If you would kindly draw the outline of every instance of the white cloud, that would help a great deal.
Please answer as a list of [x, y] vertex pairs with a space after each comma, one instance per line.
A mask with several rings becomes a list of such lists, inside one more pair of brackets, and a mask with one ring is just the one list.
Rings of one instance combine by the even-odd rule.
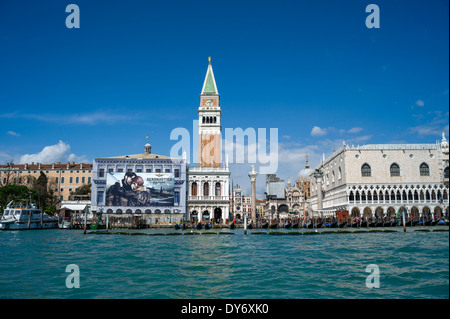
[[353, 127], [355, 128], [350, 128], [352, 129], [348, 130], [348, 133], [358, 133], [362, 131], [364, 129], [360, 127]]
[[412, 133], [416, 133], [421, 136], [426, 135], [433, 135], [440, 136], [441, 132], [442, 134], [442, 130], [440, 127], [428, 125], [421, 125], [414, 127], [410, 127], [409, 130]]
[[424, 101], [422, 100], [417, 100], [416, 103], [417, 106], [423, 107], [424, 105]]
[[86, 162], [85, 156], [78, 156], [70, 152], [70, 145], [65, 143], [60, 140], [58, 144], [47, 146], [44, 147], [39, 153], [22, 155], [19, 160], [19, 163], [29, 163], [33, 162], [38, 163], [44, 163], [67, 162]]
[[137, 114], [132, 116], [130, 115], [121, 113], [117, 114], [112, 111], [100, 111], [98, 112], [82, 114], [21, 114], [16, 112], [12, 113], [8, 113], [0, 114], [0, 118], [18, 118], [29, 119], [38, 121], [55, 123], [74, 124], [94, 125], [101, 124], [113, 124], [127, 121], [132, 120], [138, 118]]
[[314, 126], [311, 132], [311, 135], [314, 136], [323, 136], [327, 134], [327, 133], [326, 129], [323, 129], [317, 126]]
[[12, 131], [8, 131], [7, 134], [13, 136], [19, 137], [21, 135], [19, 133]]

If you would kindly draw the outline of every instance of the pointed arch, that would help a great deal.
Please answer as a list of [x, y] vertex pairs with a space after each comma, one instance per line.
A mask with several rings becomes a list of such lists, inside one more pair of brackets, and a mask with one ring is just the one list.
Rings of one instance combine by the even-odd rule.
[[419, 168], [420, 172], [420, 176], [430, 176], [430, 171], [429, 167], [427, 163], [423, 162], [424, 163], [421, 163]]
[[390, 175], [393, 176], [401, 176], [400, 173], [400, 166], [396, 163], [392, 163], [390, 167]]

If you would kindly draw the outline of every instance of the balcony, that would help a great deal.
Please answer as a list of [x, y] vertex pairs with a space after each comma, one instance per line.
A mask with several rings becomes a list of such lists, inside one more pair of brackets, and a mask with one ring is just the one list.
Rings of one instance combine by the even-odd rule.
[[230, 197], [228, 196], [196, 196], [190, 195], [192, 196], [188, 196], [188, 200], [191, 201], [229, 201]]

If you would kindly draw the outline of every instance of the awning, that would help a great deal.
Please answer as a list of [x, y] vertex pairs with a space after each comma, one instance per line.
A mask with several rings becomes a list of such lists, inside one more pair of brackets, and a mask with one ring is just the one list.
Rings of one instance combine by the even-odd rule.
[[85, 209], [87, 205], [73, 204], [66, 204], [62, 206], [61, 209], [66, 209], [74, 211], [81, 211], [85, 210]]

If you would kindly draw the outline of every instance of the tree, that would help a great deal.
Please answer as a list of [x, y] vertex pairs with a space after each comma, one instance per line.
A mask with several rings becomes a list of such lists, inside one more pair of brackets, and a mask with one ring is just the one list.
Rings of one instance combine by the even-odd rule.
[[83, 184], [82, 186], [78, 187], [75, 191], [70, 193], [70, 195], [90, 195], [91, 193], [91, 184]]
[[20, 185], [15, 185], [7, 185], [0, 188], [0, 210], [2, 213], [7, 204], [12, 200], [29, 199], [31, 191], [31, 199], [37, 202], [39, 197], [38, 193], [34, 190], [29, 190], [26, 186]]
[[39, 194], [39, 206], [42, 207], [46, 207], [48, 202], [48, 192], [47, 185], [48, 179], [44, 172], [42, 170], [34, 186], [34, 190]]

